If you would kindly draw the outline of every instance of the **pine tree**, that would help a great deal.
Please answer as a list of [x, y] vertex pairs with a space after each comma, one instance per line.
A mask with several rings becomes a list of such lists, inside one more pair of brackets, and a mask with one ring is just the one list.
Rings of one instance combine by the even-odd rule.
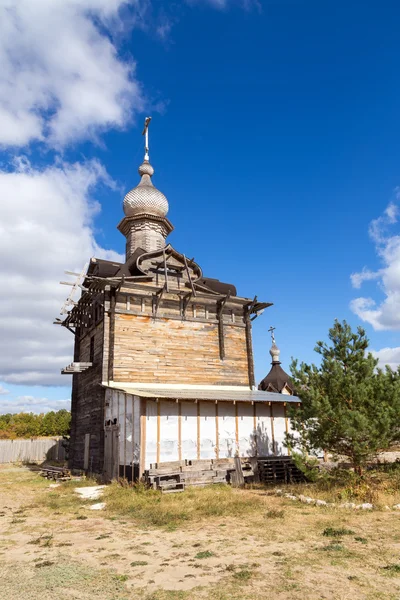
[[385, 372], [377, 368], [378, 360], [367, 350], [369, 342], [364, 331], [360, 326], [355, 334], [347, 323], [336, 321], [329, 331], [330, 344], [318, 341], [315, 350], [321, 357], [321, 363], [319, 367], [313, 364], [309, 365], [293, 360], [291, 367], [292, 375], [296, 383], [297, 392], [302, 401], [300, 408], [291, 411], [292, 425], [298, 434], [289, 436], [289, 444], [299, 443], [307, 451], [321, 449], [346, 457], [350, 460], [356, 471], [360, 473], [366, 462], [380, 451], [389, 447], [400, 440], [400, 370], [393, 371], [387, 366]]

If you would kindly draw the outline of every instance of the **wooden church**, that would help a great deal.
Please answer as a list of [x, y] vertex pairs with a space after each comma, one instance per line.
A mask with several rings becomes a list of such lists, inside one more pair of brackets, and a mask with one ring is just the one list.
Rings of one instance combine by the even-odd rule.
[[145, 123], [145, 158], [139, 169], [140, 183], [125, 195], [123, 204], [124, 216], [117, 228], [126, 237], [126, 262], [120, 263], [92, 258], [82, 280], [82, 295], [60, 324], [75, 334], [74, 361], [61, 372], [72, 375], [70, 467], [103, 474], [109, 479], [121, 476], [132, 480], [141, 477], [151, 465], [174, 461], [223, 459], [236, 456], [249, 457], [287, 454], [283, 439], [290, 426], [286, 411], [287, 403], [298, 401], [289, 378], [280, 367], [279, 352], [274, 342], [272, 370], [256, 389], [252, 343], [252, 322], [270, 303], [238, 296], [235, 286], [204, 275], [199, 264], [165, 241], [174, 228], [167, 217], [169, 201], [152, 183], [154, 170], [148, 159], [148, 117]]

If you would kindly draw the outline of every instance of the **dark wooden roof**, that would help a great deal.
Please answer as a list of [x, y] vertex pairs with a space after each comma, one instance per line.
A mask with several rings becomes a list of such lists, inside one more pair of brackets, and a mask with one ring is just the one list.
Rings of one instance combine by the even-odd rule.
[[288, 374], [282, 369], [280, 362], [273, 362], [271, 369], [267, 376], [261, 381], [258, 387], [259, 390], [275, 392], [281, 393], [285, 386], [289, 389], [292, 394], [294, 393], [294, 385], [292, 380]]

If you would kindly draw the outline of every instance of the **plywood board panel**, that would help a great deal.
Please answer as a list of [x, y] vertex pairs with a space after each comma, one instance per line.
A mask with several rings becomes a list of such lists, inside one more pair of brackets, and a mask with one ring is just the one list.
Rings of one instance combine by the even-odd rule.
[[270, 412], [270, 407], [268, 404], [256, 403], [256, 432], [257, 454], [259, 456], [265, 456], [273, 454], [273, 441]]
[[250, 403], [238, 403], [238, 417], [239, 439], [239, 455], [243, 457], [252, 456], [256, 456], [256, 443], [254, 427], [254, 406]]
[[234, 403], [220, 402], [218, 406], [219, 453], [219, 458], [235, 457], [236, 449], [236, 420], [235, 416], [236, 412]]
[[133, 459], [135, 463], [139, 463], [140, 457], [140, 399], [138, 396], [134, 396], [133, 409], [133, 441], [134, 445], [133, 450]]
[[178, 439], [178, 403], [174, 402], [160, 401], [160, 462], [166, 462], [179, 460]]
[[149, 401], [149, 399], [146, 403], [146, 441], [145, 464], [145, 468], [149, 468], [149, 465], [156, 462], [157, 456], [157, 403], [154, 401]]
[[124, 463], [125, 451], [126, 434], [125, 431], [125, 394], [122, 392], [118, 392], [118, 413], [119, 435], [119, 460], [121, 465], [126, 464]]
[[216, 411], [215, 404], [210, 402], [200, 402], [200, 459], [211, 459], [216, 457]]
[[274, 430], [275, 448], [276, 454], [281, 455], [287, 455], [288, 451], [283, 443], [285, 439], [286, 426], [285, 417], [285, 411], [284, 407], [282, 402], [282, 404], [272, 404], [274, 420]]
[[182, 459], [197, 459], [197, 405], [193, 402], [181, 402], [181, 453]]

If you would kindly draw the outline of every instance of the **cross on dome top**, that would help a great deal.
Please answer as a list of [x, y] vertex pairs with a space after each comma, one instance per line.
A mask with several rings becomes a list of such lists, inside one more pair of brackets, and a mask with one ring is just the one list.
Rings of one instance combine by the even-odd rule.
[[167, 199], [153, 184], [151, 178], [154, 174], [154, 170], [149, 161], [149, 145], [148, 128], [152, 117], [146, 117], [143, 131], [142, 133], [145, 137], [145, 151], [144, 160], [138, 170], [141, 180], [138, 185], [126, 194], [123, 203], [124, 212], [126, 216], [136, 216], [141, 214], [145, 214], [154, 216], [163, 217], [167, 215], [169, 207]]

